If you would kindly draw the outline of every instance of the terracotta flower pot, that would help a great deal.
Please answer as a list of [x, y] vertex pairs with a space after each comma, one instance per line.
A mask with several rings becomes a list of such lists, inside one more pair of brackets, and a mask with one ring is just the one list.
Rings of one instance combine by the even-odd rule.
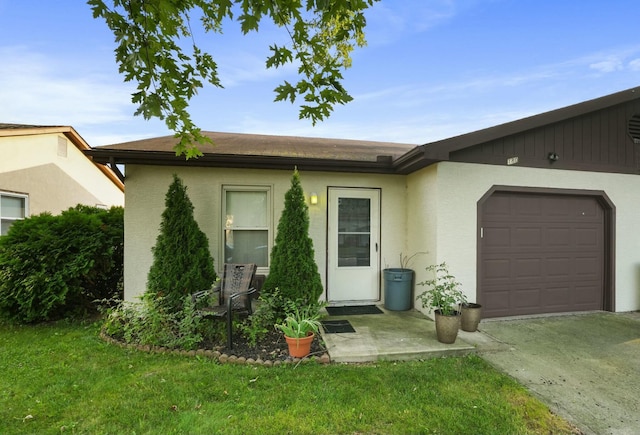
[[311, 345], [315, 336], [313, 332], [309, 332], [307, 336], [302, 338], [294, 338], [285, 336], [286, 341], [288, 345], [290, 356], [297, 358], [302, 358], [306, 356], [310, 353]]
[[454, 343], [457, 337], [460, 324], [460, 314], [457, 310], [454, 315], [442, 315], [439, 310], [435, 310], [435, 322], [437, 338], [439, 342], [447, 344]]

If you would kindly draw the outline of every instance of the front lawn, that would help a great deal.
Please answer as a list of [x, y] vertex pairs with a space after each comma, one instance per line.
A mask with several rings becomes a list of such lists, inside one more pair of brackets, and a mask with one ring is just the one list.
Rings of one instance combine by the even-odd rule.
[[552, 414], [512, 379], [498, 373], [477, 357], [435, 359], [414, 362], [355, 365], [337, 365], [303, 364], [298, 366], [262, 367], [221, 364], [206, 358], [146, 353], [107, 344], [98, 338], [99, 324], [59, 323], [34, 326], [0, 325], [0, 432], [15, 434], [115, 433], [142, 434], [285, 434], [411, 434], [415, 433], [460, 434], [559, 434], [572, 433], [568, 424]]

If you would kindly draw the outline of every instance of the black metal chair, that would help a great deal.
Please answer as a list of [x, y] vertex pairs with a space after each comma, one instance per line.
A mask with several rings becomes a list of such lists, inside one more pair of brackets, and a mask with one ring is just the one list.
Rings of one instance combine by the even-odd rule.
[[[256, 287], [251, 287], [255, 274], [257, 268], [256, 264], [237, 264], [225, 263], [222, 278], [219, 285], [209, 290], [205, 290], [194, 293], [191, 296], [196, 309], [197, 315], [204, 317], [212, 317], [216, 319], [226, 319], [227, 339], [227, 348], [232, 349], [232, 322], [234, 313], [248, 315], [252, 315], [252, 304], [253, 294], [257, 292]], [[218, 293], [218, 305], [199, 307], [203, 300], [211, 300], [212, 293]]]

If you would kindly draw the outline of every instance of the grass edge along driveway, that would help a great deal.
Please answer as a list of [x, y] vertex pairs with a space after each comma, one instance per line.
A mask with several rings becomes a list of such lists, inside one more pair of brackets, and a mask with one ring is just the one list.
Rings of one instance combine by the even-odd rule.
[[416, 433], [439, 434], [559, 434], [576, 432], [568, 423], [552, 413], [511, 378], [498, 372], [477, 356], [443, 358], [400, 363], [386, 362], [356, 365], [330, 364], [305, 364], [297, 366], [263, 367], [222, 364], [207, 358], [148, 353], [116, 347], [98, 339], [99, 323], [79, 323], [60, 322], [31, 326], [0, 325], [0, 423], [2, 433], [23, 434], [108, 433], [153, 434], [252, 434], [403, 434]]

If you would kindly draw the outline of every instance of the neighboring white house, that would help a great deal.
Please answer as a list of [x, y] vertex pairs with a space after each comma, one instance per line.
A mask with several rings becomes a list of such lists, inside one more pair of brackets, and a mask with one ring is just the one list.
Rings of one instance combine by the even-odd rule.
[[125, 264], [125, 298], [131, 299], [145, 291], [148, 272], [164, 206], [164, 196], [174, 173], [185, 180], [199, 226], [207, 234], [218, 271], [223, 262], [256, 262], [261, 273], [268, 274], [270, 252], [294, 167], [298, 168], [306, 195], [319, 198], [315, 205], [309, 200], [310, 232], [325, 291], [324, 298], [332, 305], [377, 303], [384, 300], [381, 272], [385, 267], [399, 267], [399, 255], [427, 251], [413, 260], [417, 282], [426, 279], [425, 266], [446, 261], [471, 301], [482, 303], [485, 317], [596, 310], [627, 311], [640, 309], [640, 128], [640, 89], [631, 89], [591, 101], [422, 146], [372, 142], [205, 132], [216, 145], [202, 147], [205, 156], [187, 161], [172, 151], [176, 138], [164, 137], [112, 145], [86, 151], [96, 162], [126, 165]]
[[124, 206], [124, 184], [110, 167], [92, 161], [82, 152], [91, 148], [71, 126], [39, 126], [12, 124], [0, 124], [0, 211], [1, 235], [6, 233], [10, 225], [16, 220], [44, 212], [58, 213], [78, 204], [101, 207]]

